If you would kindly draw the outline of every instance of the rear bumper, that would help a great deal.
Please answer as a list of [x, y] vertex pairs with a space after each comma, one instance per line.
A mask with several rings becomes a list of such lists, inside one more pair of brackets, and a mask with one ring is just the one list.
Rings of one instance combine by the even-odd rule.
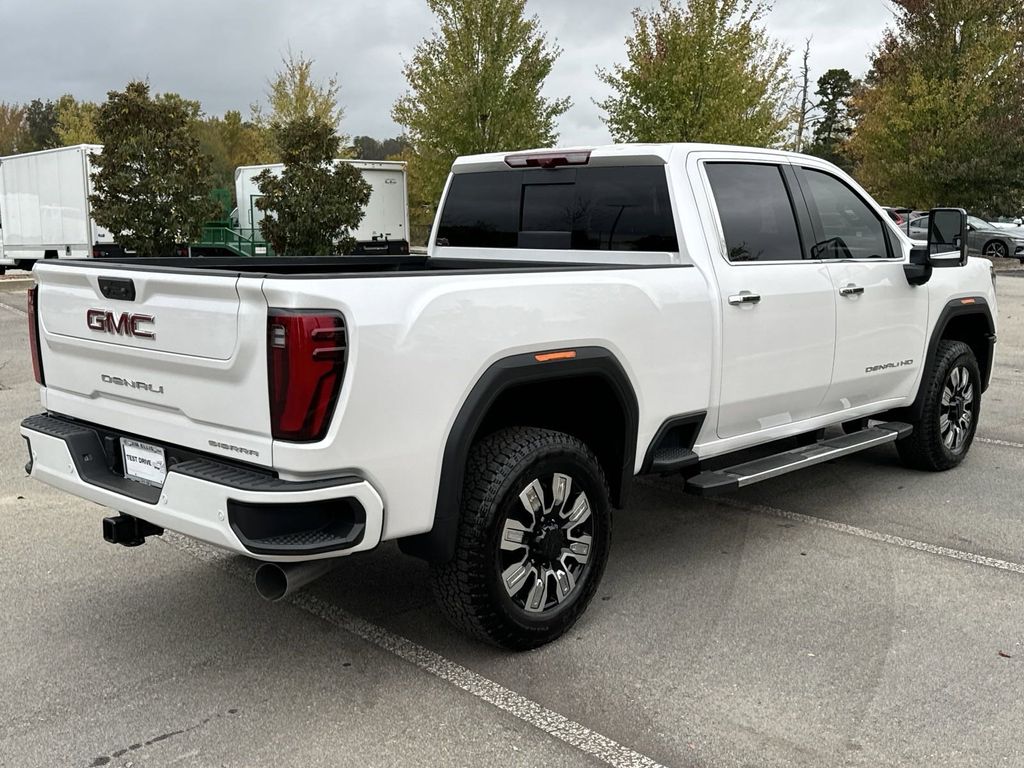
[[118, 471], [110, 449], [110, 437], [99, 428], [55, 416], [41, 415], [25, 419], [20, 430], [29, 445], [29, 461], [25, 468], [33, 478], [80, 497], [207, 543], [266, 561], [287, 562], [335, 557], [375, 548], [380, 541], [384, 507], [379, 493], [363, 478], [348, 477], [301, 482], [284, 481], [268, 474], [193, 455], [171, 465], [161, 489], [126, 480]]

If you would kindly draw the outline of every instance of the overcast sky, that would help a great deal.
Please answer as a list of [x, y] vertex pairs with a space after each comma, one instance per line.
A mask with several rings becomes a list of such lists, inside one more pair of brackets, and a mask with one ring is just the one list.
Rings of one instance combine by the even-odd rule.
[[[390, 119], [390, 106], [406, 86], [400, 69], [419, 39], [431, 29], [432, 19], [423, 0], [308, 0], [297, 2], [261, 2], [257, 0], [96, 0], [86, 3], [69, 0], [0, 0], [0, 101], [25, 102], [37, 97], [54, 99], [68, 91], [80, 99], [102, 100], [109, 89], [120, 88], [131, 79], [147, 77], [156, 91], [176, 91], [189, 98], [199, 99], [208, 115], [234, 108], [247, 113], [249, 103], [265, 99], [266, 81], [280, 64], [281, 53], [289, 46], [315, 59], [320, 76], [338, 73], [346, 115], [341, 129], [349, 135], [394, 136], [401, 131]], [[560, 120], [560, 144], [605, 144], [610, 138], [591, 99], [607, 95], [594, 73], [595, 65], [607, 66], [624, 60], [624, 38], [632, 29], [630, 12], [635, 0], [529, 0], [529, 9], [563, 50], [545, 87], [549, 96], [571, 95], [575, 106]], [[777, 0], [767, 23], [770, 32], [794, 49], [794, 69], [805, 38], [812, 36], [812, 79], [831, 67], [846, 67], [856, 76], [867, 71], [869, 54], [893, 16], [885, 0]]]

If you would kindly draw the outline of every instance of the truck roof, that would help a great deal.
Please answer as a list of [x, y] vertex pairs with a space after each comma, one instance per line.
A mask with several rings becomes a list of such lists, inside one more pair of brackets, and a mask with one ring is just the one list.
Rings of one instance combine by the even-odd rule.
[[589, 152], [589, 164], [602, 165], [640, 164], [645, 165], [666, 164], [674, 153], [686, 154], [693, 151], [724, 150], [739, 152], [755, 152], [759, 154], [771, 154], [789, 158], [802, 156], [792, 152], [762, 148], [731, 145], [700, 143], [626, 143], [596, 146], [559, 147], [470, 155], [456, 158], [451, 170], [456, 173], [509, 168], [504, 159], [513, 155], [549, 154], [554, 155], [569, 153]]

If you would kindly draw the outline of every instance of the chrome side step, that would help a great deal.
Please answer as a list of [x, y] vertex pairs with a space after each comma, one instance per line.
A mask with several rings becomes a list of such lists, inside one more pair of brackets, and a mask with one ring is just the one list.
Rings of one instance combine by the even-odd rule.
[[912, 433], [912, 426], [901, 422], [889, 422], [867, 428], [852, 434], [844, 435], [723, 469], [703, 472], [689, 479], [685, 487], [686, 491], [703, 496], [710, 496], [730, 492], [736, 489], [867, 449], [907, 437]]

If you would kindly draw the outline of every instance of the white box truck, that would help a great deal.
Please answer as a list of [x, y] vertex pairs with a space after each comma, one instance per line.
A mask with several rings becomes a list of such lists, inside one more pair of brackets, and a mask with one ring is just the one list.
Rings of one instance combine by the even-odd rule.
[[16, 155], [0, 157], [0, 226], [3, 232], [3, 245], [0, 254], [0, 273], [10, 267], [30, 269], [36, 261], [44, 259], [123, 255], [123, 249], [117, 246], [111, 233], [94, 221], [89, 199], [92, 188], [91, 154], [100, 152], [103, 146], [84, 144]]
[[[361, 171], [365, 180], [372, 186], [372, 192], [361, 222], [352, 234], [357, 242], [354, 254], [407, 254], [409, 250], [409, 236], [406, 162], [399, 161], [370, 161], [343, 159], [336, 162], [349, 164]], [[239, 231], [250, 231], [260, 239], [259, 224], [265, 214], [255, 206], [262, 194], [254, 178], [267, 168], [277, 176], [284, 170], [284, 163], [238, 167], [235, 172], [235, 188]]]

